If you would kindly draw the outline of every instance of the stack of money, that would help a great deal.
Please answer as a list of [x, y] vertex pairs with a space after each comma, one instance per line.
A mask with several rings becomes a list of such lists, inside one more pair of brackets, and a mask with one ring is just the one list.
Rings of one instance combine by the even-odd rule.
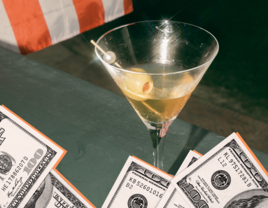
[[[106, 208], [119, 208], [123, 207], [130, 208], [268, 208], [268, 173], [238, 133], [233, 133], [203, 156], [195, 151], [190, 151], [174, 177], [133, 156], [129, 157], [114, 184], [102, 207]], [[96, 207], [88, 200], [55, 169], [57, 165], [65, 154], [65, 150], [5, 107], [0, 105], [0, 208], [71, 208], [91, 208]]]
[[146, 163], [135, 157], [129, 157], [113, 186], [102, 207], [105, 208], [116, 208], [120, 207], [135, 208], [233, 208], [268, 208], [268, 173], [238, 133], [233, 133], [203, 156], [195, 151], [190, 151], [174, 177]]
[[57, 165], [63, 157], [66, 151], [61, 147], [20, 118], [4, 106], [0, 106], [0, 208], [16, 208], [20, 207], [29, 208], [51, 208], [55, 207], [60, 208], [74, 207], [81, 208], [91, 208], [95, 206], [93, 205], [56, 170]]

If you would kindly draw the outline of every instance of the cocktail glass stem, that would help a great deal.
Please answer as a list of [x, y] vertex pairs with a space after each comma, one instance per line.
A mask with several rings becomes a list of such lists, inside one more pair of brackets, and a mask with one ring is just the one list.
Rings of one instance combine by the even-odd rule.
[[151, 130], [150, 128], [149, 130], [151, 137], [153, 145], [153, 165], [158, 168], [162, 170], [163, 170], [163, 158], [164, 160], [163, 154], [164, 148], [165, 136], [159, 136], [161, 135], [160, 133], [161, 129]]

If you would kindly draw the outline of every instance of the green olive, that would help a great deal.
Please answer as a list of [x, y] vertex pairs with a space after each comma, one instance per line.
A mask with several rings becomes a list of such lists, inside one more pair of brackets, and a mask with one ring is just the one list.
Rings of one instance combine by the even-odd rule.
[[130, 91], [122, 89], [122, 92], [128, 97], [135, 100], [140, 101], [144, 101], [148, 99], [143, 97], [136, 95], [138, 94], [135, 94]]
[[[142, 74], [130, 73], [126, 73], [124, 78], [124, 82], [127, 89], [128, 90], [135, 94], [141, 95], [147, 95], [152, 91], [153, 87], [153, 81], [150, 75]], [[140, 68], [131, 68], [129, 71], [144, 73], [146, 73], [146, 71]]]
[[180, 91], [181, 95], [185, 95], [185, 93], [187, 93], [191, 92], [194, 88], [193, 86], [194, 80], [192, 76], [188, 74], [186, 74], [179, 82], [180, 89], [181, 89]]
[[184, 77], [183, 76], [181, 80], [180, 78], [179, 84], [182, 85], [192, 85], [194, 81], [192, 76], [188, 74], [187, 73]]

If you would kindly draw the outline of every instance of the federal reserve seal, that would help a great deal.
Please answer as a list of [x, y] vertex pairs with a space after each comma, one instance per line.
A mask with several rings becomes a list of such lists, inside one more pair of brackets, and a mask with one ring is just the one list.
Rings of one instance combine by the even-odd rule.
[[131, 196], [128, 201], [128, 208], [147, 208], [148, 204], [147, 200], [143, 195], [139, 194], [135, 194]]
[[220, 170], [218, 171], [217, 171], [212, 175], [211, 182], [214, 188], [215, 188], [219, 190], [223, 190], [229, 187], [229, 186], [231, 182], [231, 178], [229, 174], [225, 171], [224, 170]]
[[3, 154], [4, 155], [0, 155], [0, 172], [1, 174], [5, 174], [10, 171], [10, 170], [12, 166], [12, 162], [11, 158], [7, 155]]

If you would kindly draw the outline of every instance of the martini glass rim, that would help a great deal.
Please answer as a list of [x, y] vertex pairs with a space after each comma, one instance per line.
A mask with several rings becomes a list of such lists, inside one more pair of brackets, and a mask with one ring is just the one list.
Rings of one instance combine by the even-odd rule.
[[[195, 67], [194, 67], [184, 70], [173, 72], [160, 73], [156, 73], [138, 72], [132, 71], [114, 66], [104, 61], [102, 57], [99, 55], [98, 50], [95, 46], [95, 52], [99, 59], [103, 62], [104, 62], [114, 69], [117, 70], [129, 73], [137, 74], [150, 75], [170, 75], [183, 73], [192, 71], [199, 68], [211, 63], [214, 59], [218, 53], [219, 49], [219, 45], [218, 41], [214, 35], [210, 32], [203, 28], [192, 24], [179, 21], [159, 20], [150, 20], [148, 21], [139, 21], [122, 25], [114, 28], [106, 32], [102, 35], [100, 36], [96, 42], [98, 44], [103, 37], [112, 32], [121, 28], [137, 24], [141, 23], [156, 22], [163, 22], [163, 24], [161, 26], [167, 23], [168, 22], [174, 23], [178, 23], [191, 26], [197, 28], [206, 32], [207, 33], [212, 36], [216, 43], [217, 50], [215, 54], [208, 60], [204, 63]], [[166, 64], [161, 64], [164, 65]]]

